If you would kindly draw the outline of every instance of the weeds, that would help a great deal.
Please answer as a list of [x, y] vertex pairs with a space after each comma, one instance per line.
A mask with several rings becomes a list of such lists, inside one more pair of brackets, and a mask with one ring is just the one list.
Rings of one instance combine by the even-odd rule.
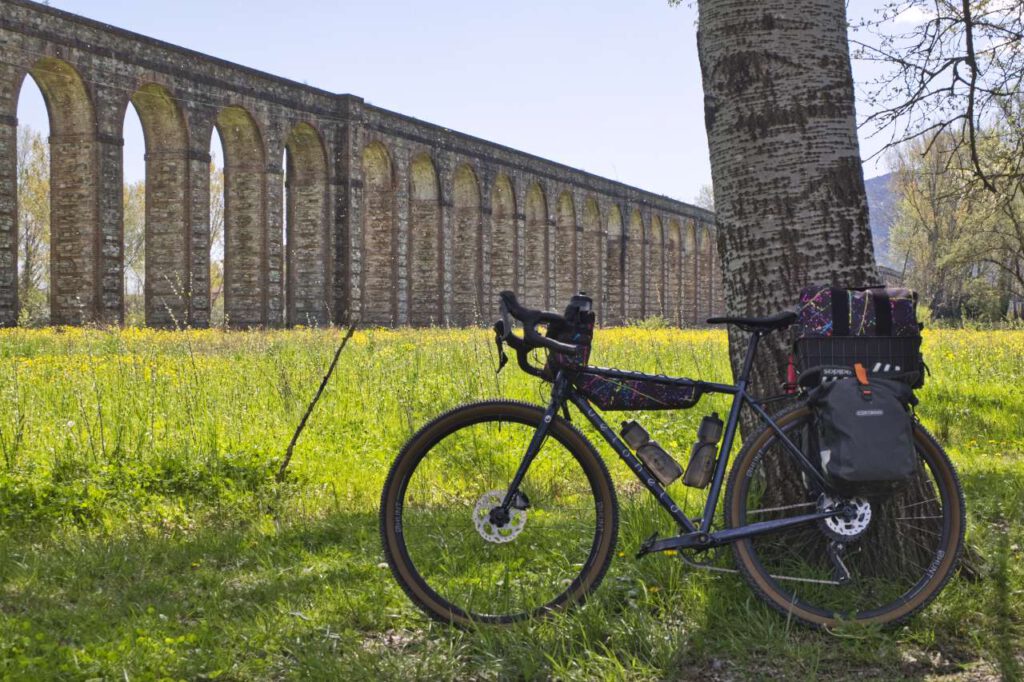
[[[618, 555], [603, 585], [583, 608], [516, 627], [463, 632], [429, 622], [414, 609], [383, 567], [376, 518], [381, 485], [391, 461], [412, 430], [449, 406], [486, 397], [544, 400], [543, 386], [511, 366], [497, 377], [492, 338], [484, 331], [363, 331], [354, 335], [295, 450], [295, 460], [285, 483], [274, 482], [275, 466], [344, 333], [336, 330], [254, 333], [66, 330], [0, 331], [0, 679], [180, 678], [191, 679], [596, 679], [894, 678], [936, 675], [1020, 676], [1024, 609], [1024, 461], [1024, 331], [928, 330], [924, 350], [933, 374], [921, 394], [920, 417], [947, 446], [962, 475], [968, 500], [969, 538], [982, 562], [974, 580], [957, 578], [925, 613], [898, 630], [819, 633], [791, 625], [761, 604], [735, 575], [694, 571], [671, 557], [632, 558], [638, 544], [653, 531], [673, 532], [667, 518], [633, 485], [629, 473], [604, 450], [623, 503]], [[724, 380], [729, 377], [724, 333], [668, 330], [653, 321], [644, 328], [599, 331], [594, 363]], [[638, 415], [656, 439], [682, 460], [702, 415], [728, 406], [715, 396], [689, 411]], [[703, 505], [703, 492], [672, 489], [688, 508]]]

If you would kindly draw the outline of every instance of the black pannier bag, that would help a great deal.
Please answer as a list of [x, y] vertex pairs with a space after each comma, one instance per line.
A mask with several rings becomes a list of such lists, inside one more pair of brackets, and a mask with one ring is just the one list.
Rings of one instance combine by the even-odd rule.
[[912, 417], [908, 406], [916, 402], [912, 389], [906, 382], [879, 378], [868, 379], [863, 367], [856, 367], [857, 376], [823, 383], [809, 393], [808, 403], [815, 411], [818, 431], [821, 468], [829, 484], [841, 495], [883, 495], [895, 491], [913, 475], [916, 467], [916, 455], [914, 450]]
[[877, 287], [861, 289], [844, 289], [821, 285], [813, 285], [802, 290], [798, 313], [798, 319], [794, 327], [797, 368], [804, 385], [819, 383], [820, 368], [848, 368], [841, 374], [852, 375], [853, 365], [861, 363], [871, 376], [897, 378], [917, 387], [923, 385], [925, 367], [920, 353], [921, 328], [916, 315], [917, 295], [909, 289]]

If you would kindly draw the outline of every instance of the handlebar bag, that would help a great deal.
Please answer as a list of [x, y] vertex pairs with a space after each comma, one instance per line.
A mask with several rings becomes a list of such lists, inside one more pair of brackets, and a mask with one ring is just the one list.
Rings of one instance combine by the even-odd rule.
[[546, 333], [547, 337], [561, 342], [575, 345], [578, 349], [573, 353], [549, 352], [544, 374], [546, 378], [552, 379], [559, 369], [575, 372], [581, 371], [587, 367], [591, 351], [596, 316], [591, 308], [592, 304], [590, 297], [575, 295], [564, 313], [565, 322], [556, 322], [549, 325]]
[[924, 363], [920, 353], [921, 327], [916, 315], [917, 295], [909, 289], [877, 287], [861, 289], [844, 289], [821, 285], [813, 285], [804, 289], [801, 295], [797, 321], [794, 327], [797, 369], [802, 374], [823, 366], [852, 368], [856, 363], [862, 364], [871, 375], [892, 378], [898, 377], [916, 387], [923, 385]]
[[810, 391], [808, 403], [815, 411], [821, 468], [829, 484], [842, 495], [883, 495], [895, 491], [915, 473], [916, 457], [913, 443], [912, 422], [909, 406], [915, 402], [911, 387], [905, 382], [876, 378], [866, 382], [866, 373], [862, 379], [851, 377], [825, 383]]

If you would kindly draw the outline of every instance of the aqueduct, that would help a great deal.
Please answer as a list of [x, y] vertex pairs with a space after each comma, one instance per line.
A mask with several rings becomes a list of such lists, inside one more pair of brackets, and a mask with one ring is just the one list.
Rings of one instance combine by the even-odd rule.
[[0, 0], [0, 324], [10, 326], [18, 320], [17, 107], [21, 85], [30, 77], [40, 86], [49, 112], [51, 135], [51, 317], [53, 324], [121, 324], [124, 318], [124, 276], [122, 130], [128, 105], [136, 107], [146, 140], [146, 321], [148, 325], [206, 327], [210, 320], [210, 141], [216, 128], [225, 154], [225, 316], [234, 327], [324, 324], [356, 318], [369, 325], [478, 324], [492, 317], [496, 291], [515, 288], [527, 304], [555, 308], [579, 288], [594, 295], [603, 324], [616, 324], [658, 314], [678, 324], [694, 324], [722, 305], [721, 275], [711, 212], [370, 105], [356, 96], [332, 94], [25, 0]]

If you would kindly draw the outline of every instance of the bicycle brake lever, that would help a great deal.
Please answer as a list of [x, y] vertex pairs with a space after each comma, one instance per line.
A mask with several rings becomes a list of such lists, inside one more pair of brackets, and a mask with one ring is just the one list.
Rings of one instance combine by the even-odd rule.
[[499, 320], [494, 324], [495, 338], [499, 359], [499, 364], [495, 374], [499, 374], [508, 362], [508, 357], [504, 350], [504, 341], [506, 333], [505, 324], [504, 320]]

